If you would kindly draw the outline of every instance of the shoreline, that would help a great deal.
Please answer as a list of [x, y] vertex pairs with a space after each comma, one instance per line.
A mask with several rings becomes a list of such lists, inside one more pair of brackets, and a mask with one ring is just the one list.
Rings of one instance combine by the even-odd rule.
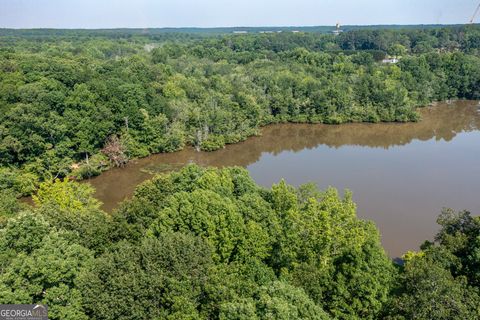
[[[182, 152], [194, 152], [200, 155], [204, 153], [206, 154], [218, 152], [244, 143], [249, 140], [262, 137], [264, 130], [270, 128], [280, 125], [306, 125], [311, 126], [319, 125], [327, 127], [333, 127], [359, 125], [363, 126], [376, 125], [396, 125], [400, 126], [418, 123], [423, 121], [424, 113], [431, 108], [435, 108], [444, 106], [448, 106], [457, 102], [462, 101], [467, 103], [480, 101], [476, 100], [458, 99], [452, 99], [448, 101], [435, 101], [425, 106], [417, 107], [415, 111], [419, 114], [419, 120], [415, 121], [401, 122], [397, 121], [389, 122], [367, 122], [363, 121], [359, 122], [352, 121], [339, 124], [309, 122], [289, 121], [280, 121], [263, 125], [258, 128], [258, 134], [249, 136], [242, 140], [234, 143], [230, 143], [226, 144], [221, 148], [209, 151], [199, 150], [194, 146], [187, 144], [182, 149], [171, 152], [152, 153], [144, 157], [136, 157], [131, 159], [123, 166], [116, 167], [110, 164], [97, 175], [92, 176], [81, 179], [76, 179], [71, 176], [67, 176], [70, 180], [82, 183], [88, 183], [97, 179], [101, 176], [113, 170], [122, 170], [140, 161], [153, 157], [179, 154]], [[26, 203], [31, 204], [33, 203], [31, 198], [34, 193], [20, 197], [19, 200]], [[155, 173], [149, 173], [153, 177]]]

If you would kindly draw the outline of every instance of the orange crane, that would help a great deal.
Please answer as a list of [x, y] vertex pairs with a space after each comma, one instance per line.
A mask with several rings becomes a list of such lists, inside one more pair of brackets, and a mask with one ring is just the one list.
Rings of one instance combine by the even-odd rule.
[[476, 17], [480, 10], [480, 2], [476, 9], [470, 21], [470, 24], [473, 24]]

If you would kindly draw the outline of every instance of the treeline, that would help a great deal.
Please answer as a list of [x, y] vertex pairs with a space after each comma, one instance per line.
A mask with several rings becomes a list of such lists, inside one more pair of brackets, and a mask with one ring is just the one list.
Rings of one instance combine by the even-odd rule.
[[[388, 29], [353, 29], [335, 36], [331, 34], [313, 33], [289, 33], [239, 36], [239, 35], [224, 37], [225, 41], [221, 44], [230, 46], [234, 51], [246, 51], [267, 50], [276, 52], [290, 50], [300, 47], [316, 51], [355, 50], [379, 50], [387, 53], [394, 45], [399, 44], [405, 47], [409, 53], [416, 54], [427, 53], [432, 51], [443, 52], [458, 50], [474, 54], [478, 54], [480, 43], [479, 26], [457, 26], [443, 28], [421, 29], [416, 28], [396, 30]], [[213, 43], [217, 43], [218, 38], [207, 38]]]
[[[12, 189], [18, 194], [29, 194], [37, 187], [38, 181], [64, 177], [81, 178], [95, 175], [112, 165], [123, 165], [129, 158], [146, 156], [152, 153], [177, 151], [188, 145], [207, 151], [214, 150], [256, 134], [262, 125], [278, 122], [342, 123], [346, 122], [417, 121], [416, 107], [426, 105], [432, 101], [456, 98], [476, 99], [480, 98], [480, 28], [472, 26], [421, 30], [359, 30], [344, 33], [338, 36], [316, 33], [295, 34], [290, 33], [190, 38], [185, 35], [168, 34], [168, 40], [157, 41], [138, 35], [130, 38], [86, 37], [76, 40], [55, 36], [39, 41], [19, 36], [13, 41], [10, 37], [0, 38], [0, 187]], [[396, 65], [378, 62], [387, 54], [403, 58]]]
[[[287, 27], [217, 27], [207, 28], [189, 27], [171, 28], [167, 27], [163, 28], [124, 28], [102, 29], [51, 29], [47, 28], [27, 29], [18, 29], [0, 28], [0, 37], [40, 39], [62, 38], [102, 37], [113, 38], [125, 38], [140, 37], [145, 39], [154, 40], [164, 39], [171, 34], [175, 37], [180, 37], [184, 36], [191, 37], [205, 37], [231, 34], [235, 32], [260, 33], [269, 33], [273, 32], [277, 33], [286, 32], [322, 33], [327, 34], [331, 33], [337, 28], [334, 26], [296, 26]], [[441, 25], [435, 24], [433, 25], [351, 25], [341, 26], [342, 31], [384, 30], [393, 31], [398, 31], [417, 30], [424, 31], [429, 29], [434, 30], [438, 30], [443, 28], [454, 29], [462, 29], [465, 25]]]
[[434, 243], [426, 242], [419, 253], [406, 253], [403, 266], [396, 265], [387, 257], [380, 244], [378, 233], [373, 223], [356, 219], [355, 206], [349, 193], [342, 199], [334, 188], [319, 192], [314, 185], [305, 185], [295, 189], [283, 181], [267, 189], [258, 187], [243, 168], [206, 169], [191, 164], [178, 172], [160, 175], [138, 187], [135, 196], [110, 216], [99, 209], [99, 203], [92, 196], [93, 190], [86, 184], [58, 180], [41, 184], [35, 200], [36, 208], [22, 207], [3, 191], [0, 204], [0, 303], [44, 303], [49, 306], [49, 319], [386, 319], [480, 319], [480, 219], [467, 212], [456, 212], [446, 209], [438, 218], [441, 228]]

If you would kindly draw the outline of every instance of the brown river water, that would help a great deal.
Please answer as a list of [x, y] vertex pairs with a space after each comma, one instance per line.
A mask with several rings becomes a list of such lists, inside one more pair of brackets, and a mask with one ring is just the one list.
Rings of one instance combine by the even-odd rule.
[[436, 218], [444, 206], [458, 210], [467, 209], [475, 215], [480, 214], [480, 103], [476, 101], [458, 101], [451, 104], [441, 103], [435, 106], [421, 109], [422, 121], [415, 123], [346, 124], [340, 125], [306, 124], [281, 124], [268, 126], [262, 129], [262, 135], [214, 152], [197, 152], [191, 148], [175, 153], [153, 155], [149, 157], [132, 161], [126, 167], [112, 169], [88, 181], [96, 188], [96, 197], [103, 202], [103, 208], [110, 212], [123, 200], [131, 196], [136, 186], [156, 173], [177, 169], [189, 163], [196, 163], [203, 166], [242, 166], [247, 168], [257, 183], [269, 187], [283, 178], [294, 186], [313, 181], [321, 188], [332, 186], [341, 190], [348, 189], [353, 192], [353, 198], [358, 206], [358, 217], [375, 221], [381, 233], [383, 245], [391, 257], [398, 257], [408, 250], [416, 250], [424, 240], [431, 240], [438, 229]]

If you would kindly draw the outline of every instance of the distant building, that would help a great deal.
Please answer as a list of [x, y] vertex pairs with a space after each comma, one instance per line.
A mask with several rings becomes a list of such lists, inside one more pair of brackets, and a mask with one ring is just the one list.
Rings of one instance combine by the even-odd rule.
[[249, 32], [247, 31], [233, 31], [234, 34], [246, 34]]
[[292, 30], [292, 33], [299, 33], [301, 31], [296, 30]]
[[388, 57], [390, 58], [383, 59], [382, 62], [383, 63], [395, 64], [399, 62], [399, 59], [397, 58]]

